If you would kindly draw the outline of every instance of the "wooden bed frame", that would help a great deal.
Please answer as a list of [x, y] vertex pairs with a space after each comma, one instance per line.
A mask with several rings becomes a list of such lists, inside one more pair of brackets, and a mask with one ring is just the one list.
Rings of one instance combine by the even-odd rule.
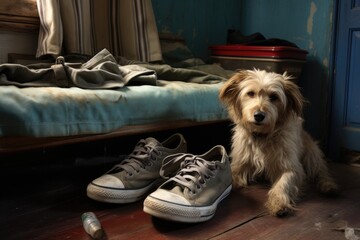
[[1, 0], [0, 9], [0, 30], [10, 31], [27, 32], [37, 32], [39, 28], [40, 21], [38, 16], [36, 0]]
[[77, 143], [94, 141], [110, 139], [130, 136], [147, 133], [157, 132], [190, 127], [204, 126], [208, 125], [209, 126], [216, 124], [228, 122], [225, 120], [199, 122], [187, 120], [167, 122], [162, 122], [143, 125], [126, 126], [114, 131], [108, 133], [100, 134], [83, 135], [59, 137], [45, 137], [41, 138], [20, 136], [18, 137], [0, 137], [0, 156], [3, 154], [12, 154], [30, 150], [34, 150], [39, 149], [50, 147], [55, 147], [63, 145], [75, 144]]

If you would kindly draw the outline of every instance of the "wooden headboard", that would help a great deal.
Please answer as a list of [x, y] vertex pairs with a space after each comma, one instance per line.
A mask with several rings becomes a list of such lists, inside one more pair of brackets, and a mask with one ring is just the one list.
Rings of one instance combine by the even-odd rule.
[[0, 30], [12, 31], [29, 32], [37, 32], [39, 28], [40, 23], [37, 8], [36, 0], [1, 0], [0, 9]]

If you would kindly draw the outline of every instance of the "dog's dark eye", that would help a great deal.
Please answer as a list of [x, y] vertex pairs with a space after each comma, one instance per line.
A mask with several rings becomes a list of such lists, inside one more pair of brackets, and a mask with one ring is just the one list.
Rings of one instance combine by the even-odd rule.
[[253, 91], [249, 91], [248, 93], [247, 91], [247, 95], [250, 97], [254, 97], [255, 93]]
[[270, 101], [273, 101], [271, 102], [278, 100], [278, 96], [275, 94], [270, 94], [269, 97]]

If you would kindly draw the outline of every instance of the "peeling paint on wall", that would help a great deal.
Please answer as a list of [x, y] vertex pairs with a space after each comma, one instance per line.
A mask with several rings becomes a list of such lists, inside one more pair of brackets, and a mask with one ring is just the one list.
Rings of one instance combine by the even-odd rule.
[[324, 67], [328, 68], [329, 67], [329, 63], [328, 58], [325, 58], [322, 63]]
[[309, 48], [309, 50], [314, 48], [314, 44], [312, 40], [310, 38], [309, 43], [308, 50]]
[[310, 10], [310, 14], [307, 21], [307, 31], [310, 36], [312, 34], [313, 26], [313, 22], [314, 14], [316, 13], [317, 9], [316, 4], [313, 2], [311, 2]]
[[[311, 37], [313, 30], [313, 26], [314, 16], [317, 10], [316, 4], [313, 2], [311, 2], [310, 8], [310, 12], [309, 16], [307, 20], [307, 32]], [[310, 37], [308, 47], [309, 49], [313, 49], [314, 47], [314, 43]]]

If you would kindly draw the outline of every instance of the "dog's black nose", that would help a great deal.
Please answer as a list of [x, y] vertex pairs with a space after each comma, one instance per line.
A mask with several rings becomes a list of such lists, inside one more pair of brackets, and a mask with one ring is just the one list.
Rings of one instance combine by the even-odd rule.
[[256, 111], [254, 114], [254, 118], [256, 122], [262, 122], [265, 118], [265, 113], [260, 111]]

